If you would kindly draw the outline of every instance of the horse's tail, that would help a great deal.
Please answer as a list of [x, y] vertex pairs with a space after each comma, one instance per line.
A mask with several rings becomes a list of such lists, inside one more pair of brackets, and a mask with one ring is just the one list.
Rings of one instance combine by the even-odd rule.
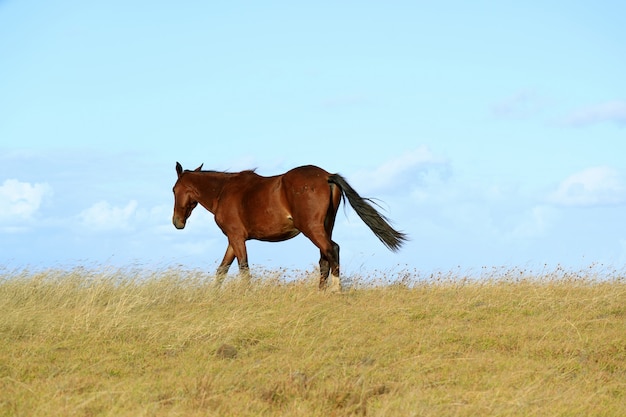
[[388, 222], [388, 219], [374, 208], [370, 199], [361, 197], [348, 183], [343, 177], [337, 174], [331, 174], [328, 179], [329, 183], [337, 185], [341, 191], [343, 199], [347, 198], [350, 204], [359, 216], [388, 249], [395, 252], [400, 249], [403, 243], [408, 239], [407, 235], [392, 228]]

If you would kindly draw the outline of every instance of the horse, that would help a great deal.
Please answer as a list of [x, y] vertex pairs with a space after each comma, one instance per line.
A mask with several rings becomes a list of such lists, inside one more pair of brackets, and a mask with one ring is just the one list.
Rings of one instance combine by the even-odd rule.
[[202, 164], [194, 170], [184, 170], [178, 161], [176, 167], [177, 179], [173, 188], [174, 198], [173, 225], [178, 229], [183, 229], [194, 208], [199, 204], [213, 214], [216, 223], [228, 239], [228, 245], [224, 256], [216, 271], [216, 285], [221, 284], [236, 257], [241, 275], [249, 278], [249, 268], [246, 241], [251, 239], [272, 242], [288, 240], [302, 233], [320, 250], [320, 271], [319, 290], [327, 289], [327, 278], [332, 274], [331, 291], [342, 291], [339, 275], [339, 245], [331, 239], [340, 202], [347, 200], [358, 215], [387, 248], [396, 252], [407, 239], [407, 235], [392, 228], [387, 218], [376, 210], [371, 199], [361, 197], [341, 175], [330, 173], [316, 166], [308, 165], [294, 168], [283, 174], [267, 177], [258, 175], [253, 169], [234, 173], [202, 170]]

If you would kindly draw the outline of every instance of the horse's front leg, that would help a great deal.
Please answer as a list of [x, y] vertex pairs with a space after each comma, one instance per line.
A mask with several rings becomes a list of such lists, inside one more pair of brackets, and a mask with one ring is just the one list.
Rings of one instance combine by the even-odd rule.
[[223, 259], [217, 269], [215, 279], [215, 284], [218, 288], [222, 283], [226, 276], [228, 271], [235, 258], [235, 252], [230, 244], [229, 245]]
[[234, 255], [237, 259], [239, 268], [239, 276], [246, 281], [250, 281], [250, 274], [248, 261], [247, 250], [245, 243], [245, 238], [235, 237], [233, 238], [229, 238], [229, 247], [233, 249]]

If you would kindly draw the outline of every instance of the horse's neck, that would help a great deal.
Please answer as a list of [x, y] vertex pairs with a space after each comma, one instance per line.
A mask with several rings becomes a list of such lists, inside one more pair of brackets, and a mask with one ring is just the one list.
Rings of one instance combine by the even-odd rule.
[[228, 173], [212, 172], [205, 172], [194, 173], [193, 178], [193, 183], [196, 189], [198, 202], [204, 207], [211, 212], [214, 213], [217, 203], [217, 201], [225, 185], [232, 175]]

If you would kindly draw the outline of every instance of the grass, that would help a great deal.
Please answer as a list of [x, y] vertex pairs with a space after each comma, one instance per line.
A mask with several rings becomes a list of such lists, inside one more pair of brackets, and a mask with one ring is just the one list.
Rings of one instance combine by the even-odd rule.
[[574, 273], [559, 270], [534, 274], [514, 269], [483, 271], [482, 279], [467, 279], [456, 273], [434, 275], [427, 279], [411, 274], [389, 281], [383, 274], [369, 279], [353, 278], [352, 288], [339, 296], [317, 292], [315, 279], [304, 272], [288, 282], [272, 271], [248, 285], [231, 279], [219, 291], [199, 272], [102, 270], [20, 271], [0, 274], [0, 416], [340, 416], [357, 415], [380, 416], [621, 416], [626, 415], [626, 282], [619, 275], [603, 276], [590, 270]]

